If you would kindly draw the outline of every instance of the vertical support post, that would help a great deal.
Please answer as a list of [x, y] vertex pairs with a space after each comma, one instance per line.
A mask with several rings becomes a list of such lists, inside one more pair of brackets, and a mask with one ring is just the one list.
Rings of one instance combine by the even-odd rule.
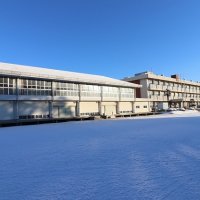
[[116, 113], [119, 114], [120, 114], [119, 107], [119, 102], [120, 101], [116, 102]]
[[16, 83], [16, 88], [15, 86], [16, 93], [15, 91], [16, 95], [15, 93], [16, 96], [16, 100], [13, 102], [14, 106], [13, 104], [14, 114], [14, 119], [19, 119], [19, 93], [20, 83], [18, 82], [20, 82], [18, 78], [15, 79]]
[[133, 101], [132, 104], [132, 113], [135, 113], [134, 104], [135, 106], [135, 101]]
[[102, 102], [100, 100], [98, 103], [98, 110], [100, 115], [104, 115], [102, 113]]
[[79, 117], [80, 117], [80, 101], [76, 101], [76, 116]]
[[148, 112], [151, 112], [150, 105], [150, 101], [148, 101]]
[[54, 99], [56, 88], [56, 83], [52, 81], [51, 84], [51, 100], [54, 101]]
[[51, 101], [49, 101], [49, 118], [52, 119], [53, 117], [53, 102]]

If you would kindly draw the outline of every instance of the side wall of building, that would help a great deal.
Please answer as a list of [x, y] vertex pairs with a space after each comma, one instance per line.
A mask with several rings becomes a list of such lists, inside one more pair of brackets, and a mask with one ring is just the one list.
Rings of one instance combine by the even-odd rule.
[[134, 108], [134, 113], [146, 113], [151, 112], [150, 102], [149, 99], [141, 98], [137, 98], [135, 102], [134, 101], [134, 106], [133, 110]]
[[14, 105], [13, 101], [0, 101], [0, 120], [11, 120], [15, 118], [14, 113]]
[[6, 75], [4, 76], [0, 76], [0, 120], [31, 119], [63, 118], [103, 115], [108, 116], [124, 113], [133, 113], [133, 103], [135, 100], [135, 88], [117, 86], [80, 83], [73, 83], [65, 81], [32, 78], [10, 77]]

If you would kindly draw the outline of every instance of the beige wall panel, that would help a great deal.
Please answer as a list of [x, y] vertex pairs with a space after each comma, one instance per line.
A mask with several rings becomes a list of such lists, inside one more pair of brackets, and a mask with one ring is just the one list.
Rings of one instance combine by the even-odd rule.
[[80, 102], [80, 113], [90, 113], [99, 112], [98, 102]]
[[116, 106], [116, 102], [103, 102], [101, 103], [102, 107], [104, 105], [111, 105]]
[[132, 111], [133, 110], [132, 106], [132, 102], [119, 102], [119, 111]]
[[102, 102], [102, 114], [104, 115], [111, 116], [116, 114], [117, 107], [116, 102]]
[[149, 103], [147, 102], [135, 102], [134, 105], [134, 112], [137, 113], [144, 113], [149, 112]]

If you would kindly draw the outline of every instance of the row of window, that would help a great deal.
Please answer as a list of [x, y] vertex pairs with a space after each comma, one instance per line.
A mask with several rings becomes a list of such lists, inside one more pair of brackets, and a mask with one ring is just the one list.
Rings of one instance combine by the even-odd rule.
[[52, 95], [52, 91], [50, 90], [44, 90], [36, 89], [38, 90], [32, 89], [20, 89], [19, 92], [20, 95], [25, 95], [40, 96], [51, 96]]
[[149, 79], [148, 81], [149, 87], [151, 84], [163, 86], [168, 86], [185, 89], [189, 89], [197, 91], [200, 91], [200, 86], [194, 86], [182, 83], [178, 83], [163, 81], [159, 80]]
[[4, 77], [0, 77], [0, 95], [12, 95], [16, 94], [16, 80], [11, 78]]
[[16, 86], [15, 79], [3, 77], [0, 77], [0, 87], [8, 88], [11, 87], [15, 87]]
[[86, 97], [101, 97], [101, 88], [100, 86], [92, 85], [81, 85], [81, 96]]
[[[177, 93], [171, 92], [170, 97], [177, 97], [182, 98], [187, 97], [200, 98], [200, 95], [198, 94], [183, 93]], [[156, 96], [160, 97], [161, 95], [161, 97], [166, 96], [164, 92], [158, 91], [149, 91], [148, 93], [150, 98]]]
[[28, 80], [25, 79], [21, 80], [20, 88], [27, 89], [40, 89], [51, 90], [51, 82], [49, 81], [31, 80]]
[[[79, 85], [73, 83], [53, 82], [40, 80], [20, 79], [18, 85], [19, 83], [19, 95], [48, 96], [54, 95], [55, 96], [69, 96], [78, 97], [79, 95]], [[119, 98], [120, 94], [122, 98], [134, 98], [134, 89], [130, 88], [120, 88], [108, 86], [103, 86], [103, 87], [95, 85], [82, 85], [80, 86], [81, 96], [86, 97], [101, 97], [101, 93], [103, 97]], [[16, 80], [12, 78], [2, 77], [0, 77], [0, 95], [16, 95]]]

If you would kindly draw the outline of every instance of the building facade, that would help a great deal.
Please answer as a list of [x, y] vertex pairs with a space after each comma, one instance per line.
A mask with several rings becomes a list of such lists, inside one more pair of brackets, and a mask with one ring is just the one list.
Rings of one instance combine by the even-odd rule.
[[132, 77], [127, 77], [122, 80], [142, 85], [142, 87], [136, 89], [136, 97], [139, 98], [147, 98], [151, 101], [150, 106], [153, 109], [166, 109], [169, 107], [179, 107], [179, 108], [183, 107], [187, 108], [192, 107], [198, 107], [200, 104], [200, 83], [198, 82], [189, 81], [183, 80], [177, 75], [172, 75], [171, 77], [167, 77], [162, 75], [157, 75], [151, 72], [142, 72], [144, 73], [139, 73]]
[[140, 108], [135, 108], [135, 103], [136, 99], [135, 94], [136, 88], [140, 88], [140, 85], [110, 78], [102, 76], [77, 73], [26, 66], [4, 63], [0, 63], [0, 120], [12, 120], [60, 118], [68, 118], [90, 116], [112, 116], [129, 113], [149, 112], [148, 102]]

